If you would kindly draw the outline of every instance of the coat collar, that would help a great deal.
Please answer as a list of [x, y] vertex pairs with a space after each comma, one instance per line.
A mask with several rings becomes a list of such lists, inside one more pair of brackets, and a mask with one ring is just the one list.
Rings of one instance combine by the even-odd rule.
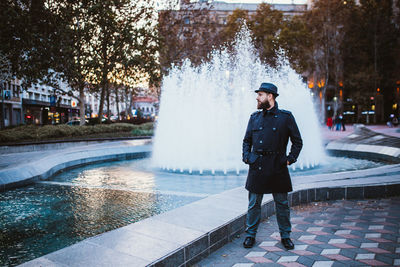
[[268, 110], [263, 110], [263, 115], [265, 116], [267, 114], [271, 114], [276, 115], [278, 112], [278, 103], [275, 101], [274, 107], [272, 109]]

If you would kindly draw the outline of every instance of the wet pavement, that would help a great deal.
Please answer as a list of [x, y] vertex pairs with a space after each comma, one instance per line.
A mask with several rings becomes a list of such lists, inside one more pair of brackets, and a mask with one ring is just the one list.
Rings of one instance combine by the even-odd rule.
[[244, 233], [194, 266], [200, 267], [225, 266], [245, 267], [256, 266], [370, 266], [400, 266], [400, 197], [386, 199], [360, 200], [344, 200], [324, 202], [316, 202], [301, 206], [293, 207], [291, 215], [292, 229], [292, 239], [295, 245], [295, 250], [288, 251], [281, 245], [275, 215], [267, 219], [260, 224], [255, 246], [250, 249], [243, 248], [242, 243], [245, 237]]

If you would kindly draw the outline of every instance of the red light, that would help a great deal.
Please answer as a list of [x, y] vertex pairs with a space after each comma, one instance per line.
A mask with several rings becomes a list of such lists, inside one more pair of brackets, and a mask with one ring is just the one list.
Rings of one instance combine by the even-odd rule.
[[370, 97], [371, 100], [374, 100], [374, 97]]
[[31, 116], [29, 115], [26, 116], [27, 119], [31, 119]]

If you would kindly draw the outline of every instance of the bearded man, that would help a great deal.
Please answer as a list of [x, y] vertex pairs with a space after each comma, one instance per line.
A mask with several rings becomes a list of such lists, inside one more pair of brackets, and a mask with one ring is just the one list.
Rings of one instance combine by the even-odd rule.
[[[262, 83], [259, 89], [255, 91], [257, 94], [257, 108], [262, 110], [256, 112], [251, 115], [243, 142], [243, 161], [250, 166], [246, 183], [246, 188], [249, 192], [248, 196], [249, 198], [248, 212], [246, 220], [246, 237], [243, 244], [244, 248], [250, 248], [254, 246], [257, 231], [261, 216], [261, 207], [262, 199], [264, 194], [272, 193], [275, 204], [277, 220], [281, 237], [281, 241], [284, 247], [289, 250], [294, 248], [294, 245], [290, 238], [291, 229], [290, 216], [290, 210], [288, 202], [288, 192], [293, 191], [290, 175], [287, 167], [296, 161], [303, 145], [300, 133], [295, 120], [291, 112], [284, 110], [278, 109], [278, 104], [275, 99], [278, 95], [277, 88], [273, 83]], [[288, 155], [286, 154], [289, 137], [292, 144]]]

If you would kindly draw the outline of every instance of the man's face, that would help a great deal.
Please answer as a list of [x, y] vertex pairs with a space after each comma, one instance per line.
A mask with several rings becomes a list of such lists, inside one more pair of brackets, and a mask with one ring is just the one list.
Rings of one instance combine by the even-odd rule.
[[257, 109], [268, 109], [271, 107], [271, 103], [273, 96], [272, 98], [272, 94], [264, 92], [265, 91], [259, 91], [257, 94], [257, 99], [256, 97], [257, 103]]

